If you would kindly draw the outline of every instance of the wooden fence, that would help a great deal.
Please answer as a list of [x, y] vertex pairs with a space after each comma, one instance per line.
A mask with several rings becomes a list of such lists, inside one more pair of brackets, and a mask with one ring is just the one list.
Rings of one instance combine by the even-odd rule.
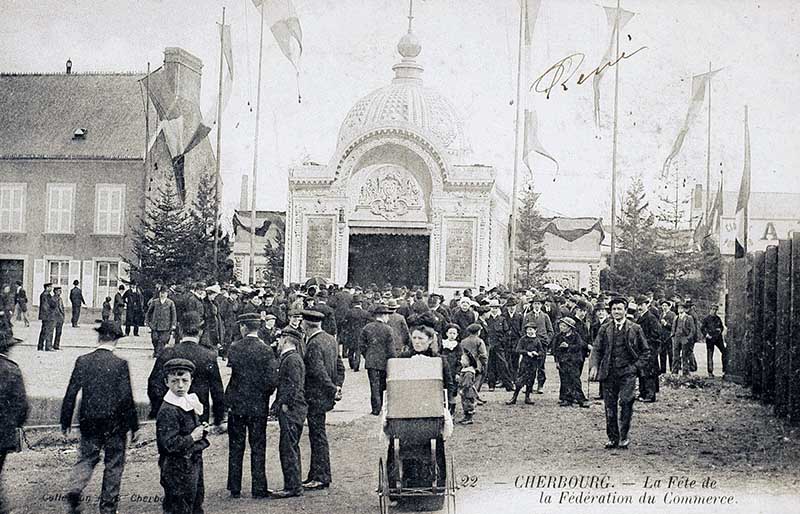
[[736, 260], [728, 267], [728, 293], [726, 309], [727, 339], [729, 347], [728, 376], [733, 380], [751, 388], [753, 395], [766, 404], [774, 405], [775, 416], [788, 418], [793, 424], [800, 424], [800, 233], [794, 233], [792, 239], [780, 240], [778, 244]]

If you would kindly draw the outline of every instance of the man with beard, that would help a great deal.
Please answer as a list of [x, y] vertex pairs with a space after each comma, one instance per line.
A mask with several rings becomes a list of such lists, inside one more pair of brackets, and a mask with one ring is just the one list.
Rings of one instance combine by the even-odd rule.
[[599, 380], [603, 387], [606, 422], [606, 433], [609, 439], [604, 448], [609, 449], [617, 448], [627, 449], [630, 443], [629, 434], [635, 397], [635, 386], [637, 373], [648, 365], [649, 357], [649, 349], [640, 325], [626, 319], [627, 299], [615, 296], [610, 302], [612, 321], [601, 326], [593, 348], [589, 373], [590, 380]]
[[643, 402], [651, 403], [656, 401], [656, 395], [659, 390], [659, 382], [658, 378], [659, 372], [658, 357], [660, 349], [660, 338], [661, 328], [659, 322], [650, 309], [648, 297], [644, 296], [639, 296], [635, 298], [637, 306], [637, 316], [635, 319], [636, 323], [641, 327], [647, 344], [650, 350], [648, 363], [645, 369], [641, 370], [639, 376], [639, 399]]

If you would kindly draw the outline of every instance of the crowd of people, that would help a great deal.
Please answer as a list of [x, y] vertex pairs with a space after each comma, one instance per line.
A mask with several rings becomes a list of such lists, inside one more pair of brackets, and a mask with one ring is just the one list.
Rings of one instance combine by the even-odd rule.
[[[654, 299], [652, 292], [632, 297], [583, 291], [511, 290], [501, 287], [457, 291], [451, 300], [419, 288], [297, 285], [276, 289], [260, 286], [207, 284], [199, 282], [188, 287], [157, 285], [149, 300], [133, 283], [105, 301], [96, 350], [77, 359], [62, 406], [61, 426], [65, 433], [70, 429], [77, 393], [81, 392], [79, 457], [69, 480], [68, 502], [72, 511], [79, 512], [81, 494], [103, 450], [106, 469], [100, 503], [101, 512], [116, 512], [128, 431], [136, 437], [139, 428], [126, 361], [112, 354], [117, 340], [149, 326], [155, 361], [147, 383], [152, 416], [155, 420], [165, 512], [196, 512], [204, 497], [202, 452], [208, 445], [208, 431], [227, 432], [229, 454], [227, 487], [233, 499], [241, 497], [244, 444], [249, 438], [253, 497], [287, 498], [331, 486], [330, 452], [325, 429], [326, 415], [341, 398], [346, 366], [354, 373], [366, 368], [370, 389], [371, 414], [381, 415], [388, 359], [423, 355], [440, 359], [451, 416], [461, 403], [460, 425], [470, 425], [485, 400], [485, 392], [504, 388], [510, 395], [506, 403], [514, 406], [524, 388], [524, 405], [534, 405], [547, 380], [545, 361], [552, 354], [559, 377], [558, 405], [591, 407], [580, 379], [588, 359], [590, 380], [600, 381], [599, 399], [604, 401], [609, 448], [628, 448], [634, 400], [657, 402], [660, 373], [689, 374], [697, 370], [693, 344], [703, 340], [708, 348], [708, 374], [713, 377], [713, 351], [720, 348], [724, 374], [728, 355], [722, 338], [724, 327], [714, 307], [702, 320], [689, 299]], [[273, 417], [280, 426], [279, 456], [284, 478], [284, 490], [270, 491], [266, 475], [266, 424]], [[299, 440], [305, 423], [308, 429], [312, 460], [305, 480], [301, 480]], [[46, 284], [39, 303], [46, 308], [61, 304], [59, 289]], [[0, 349], [3, 355], [16, 341], [10, 336], [12, 313], [0, 311], [7, 330]], [[82, 300], [78, 283], [73, 286], [73, 327], [78, 325]], [[57, 339], [48, 343], [53, 326], [43, 327], [39, 349], [58, 349]], [[221, 379], [220, 364], [231, 367], [231, 377], [226, 389]], [[16, 380], [10, 363], [1, 380]], [[15, 427], [25, 422], [22, 414], [15, 419]]]

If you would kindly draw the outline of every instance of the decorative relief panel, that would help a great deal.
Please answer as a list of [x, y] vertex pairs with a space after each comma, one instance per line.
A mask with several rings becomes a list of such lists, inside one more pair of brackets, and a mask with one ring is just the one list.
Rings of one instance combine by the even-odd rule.
[[450, 218], [445, 221], [443, 276], [446, 283], [465, 284], [472, 284], [476, 281], [474, 275], [475, 247], [476, 238], [475, 234], [476, 224], [474, 219], [458, 219]]
[[328, 279], [333, 279], [333, 228], [334, 222], [333, 218], [329, 217], [308, 216], [306, 227], [305, 256], [305, 273], [307, 277], [320, 277]]
[[579, 290], [580, 278], [580, 271], [547, 271], [543, 277], [545, 282], [557, 284], [564, 288], [567, 288], [575, 290]]
[[418, 183], [412, 175], [399, 167], [391, 166], [384, 166], [373, 171], [361, 187], [357, 207], [358, 209], [367, 208], [372, 214], [390, 220], [405, 216], [411, 210], [420, 210], [424, 204]]

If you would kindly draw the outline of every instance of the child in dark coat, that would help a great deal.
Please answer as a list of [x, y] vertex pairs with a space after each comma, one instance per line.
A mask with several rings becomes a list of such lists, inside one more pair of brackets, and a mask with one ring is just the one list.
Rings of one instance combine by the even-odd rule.
[[461, 399], [464, 416], [458, 423], [464, 425], [473, 424], [473, 417], [475, 409], [476, 399], [478, 395], [476, 387], [476, 372], [477, 362], [474, 356], [468, 352], [463, 352], [461, 358], [461, 363], [462, 367], [458, 376]]
[[196, 395], [188, 393], [196, 366], [189, 360], [177, 358], [167, 361], [164, 367], [166, 375], [166, 382], [169, 389], [159, 410], [156, 422], [157, 445], [159, 454], [160, 482], [164, 489], [163, 512], [171, 514], [191, 514], [203, 511], [204, 489], [202, 451], [210, 445], [206, 438], [207, 424], [199, 422], [199, 415], [202, 415], [203, 407]]
[[110, 318], [112, 313], [111, 299], [110, 297], [106, 297], [102, 306], [102, 320], [107, 322]]
[[512, 405], [516, 403], [520, 391], [525, 385], [525, 398], [524, 403], [531, 405], [535, 403], [530, 397], [535, 379], [544, 353], [544, 347], [541, 338], [536, 335], [536, 322], [529, 322], [525, 327], [525, 336], [521, 337], [517, 343], [515, 349], [514, 354], [517, 359], [520, 359], [515, 390], [511, 399], [507, 404]]
[[450, 382], [451, 386], [448, 390], [448, 404], [451, 415], [455, 415], [456, 401], [458, 394], [458, 387], [456, 379], [461, 367], [461, 356], [463, 352], [461, 345], [458, 340], [459, 326], [452, 324], [447, 327], [445, 334], [445, 338], [442, 342], [442, 346], [441, 355], [447, 362], [451, 378]]

